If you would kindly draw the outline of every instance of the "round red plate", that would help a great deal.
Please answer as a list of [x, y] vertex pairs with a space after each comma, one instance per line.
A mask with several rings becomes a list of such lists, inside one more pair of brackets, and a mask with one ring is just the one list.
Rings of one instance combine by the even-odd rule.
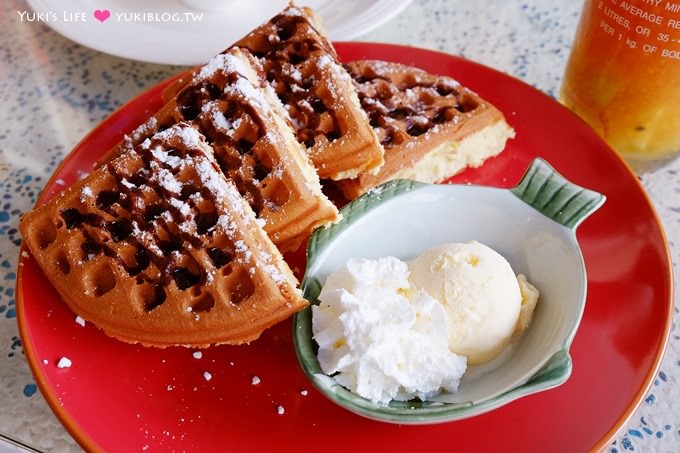
[[[449, 55], [408, 47], [359, 43], [341, 43], [336, 46], [342, 60], [384, 59], [418, 66], [432, 72], [452, 76], [500, 108], [518, 134], [503, 153], [480, 168], [457, 175], [452, 182], [513, 187], [534, 157], [542, 156], [570, 181], [605, 194], [608, 202], [579, 228], [577, 235], [583, 251], [588, 274], [588, 297], [584, 316], [572, 348], [574, 367], [572, 376], [563, 386], [524, 398], [486, 414], [460, 421], [428, 426], [399, 426], [367, 420], [337, 407], [314, 390], [297, 366], [288, 321], [271, 328], [250, 345], [210, 347], [198, 358], [185, 348], [151, 349], [111, 340], [90, 324], [81, 328], [28, 254], [22, 253], [18, 271], [17, 300], [19, 326], [26, 355], [41, 391], [59, 419], [80, 444], [87, 449], [115, 451], [173, 450], [182, 451], [269, 451], [319, 449], [330, 451], [440, 448], [446, 444], [459, 451], [497, 451], [499, 445], [509, 451], [582, 451], [605, 446], [638, 406], [655, 376], [669, 334], [672, 310], [672, 281], [669, 255], [663, 232], [650, 202], [626, 165], [578, 118], [545, 95], [518, 80], [475, 63]], [[86, 137], [64, 161], [45, 188], [41, 203], [89, 170], [96, 159], [161, 106], [160, 94], [167, 81], [128, 103]], [[69, 369], [55, 366], [62, 356], [73, 361]]]

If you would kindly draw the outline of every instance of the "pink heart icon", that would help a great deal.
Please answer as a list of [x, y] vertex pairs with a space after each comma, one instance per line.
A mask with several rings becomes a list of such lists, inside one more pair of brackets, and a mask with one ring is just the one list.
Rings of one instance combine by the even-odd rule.
[[94, 17], [98, 20], [103, 23], [105, 21], [109, 18], [111, 14], [109, 10], [98, 10], [98, 9], [94, 11]]

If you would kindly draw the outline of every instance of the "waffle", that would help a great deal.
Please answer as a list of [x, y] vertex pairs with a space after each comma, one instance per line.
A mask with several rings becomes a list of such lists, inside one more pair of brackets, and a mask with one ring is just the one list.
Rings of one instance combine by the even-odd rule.
[[340, 179], [353, 177], [364, 171], [376, 170], [383, 162], [383, 151], [360, 106], [350, 77], [339, 63], [334, 49], [327, 39], [318, 19], [310, 9], [290, 6], [234, 44], [239, 47], [246, 48], [261, 60], [267, 79], [285, 106], [297, 135], [298, 141], [305, 146], [321, 179]]
[[[321, 179], [335, 179], [352, 178], [363, 172], [376, 171], [383, 164], [383, 151], [360, 105], [350, 77], [338, 61], [335, 50], [328, 40], [320, 20], [311, 9], [288, 6], [279, 14], [238, 41], [232, 46], [246, 49], [259, 58], [264, 68], [267, 79], [284, 105], [299, 142], [305, 147]], [[164, 89], [163, 98], [169, 101], [187, 82], [192, 75], [184, 75]]]
[[130, 135], [125, 141], [105, 157], [104, 161], [133, 147], [154, 133], [180, 121], [187, 121], [204, 135], [215, 151], [216, 158], [223, 172], [236, 183], [240, 193], [247, 199], [257, 216], [265, 222], [265, 230], [280, 249], [285, 252], [296, 249], [316, 227], [336, 221], [339, 217], [337, 209], [322, 192], [318, 176], [304, 149], [296, 140], [294, 132], [286, 121], [286, 112], [271, 88], [262, 78], [262, 69], [257, 60], [241, 49], [233, 48], [215, 57], [191, 76], [168, 103], [154, 116]]
[[240, 344], [257, 338], [263, 330], [308, 305], [296, 288], [297, 282], [291, 271], [234, 184], [224, 177], [203, 137], [187, 123], [179, 123], [145, 140], [129, 152], [107, 163], [42, 206], [22, 216], [20, 227], [25, 243], [50, 281], [73, 311], [111, 335], [124, 341], [159, 347], [174, 345], [201, 347], [219, 343]]
[[356, 61], [345, 64], [354, 81], [362, 107], [367, 113], [371, 124], [385, 150], [385, 163], [377, 173], [364, 172], [355, 178], [338, 181], [337, 185], [347, 199], [353, 199], [371, 188], [391, 179], [403, 178], [427, 182], [440, 182], [468, 167], [477, 167], [487, 159], [501, 152], [509, 138], [514, 137], [514, 131], [506, 122], [502, 113], [491, 104], [450, 78], [431, 74], [419, 69], [401, 64], [378, 61]]

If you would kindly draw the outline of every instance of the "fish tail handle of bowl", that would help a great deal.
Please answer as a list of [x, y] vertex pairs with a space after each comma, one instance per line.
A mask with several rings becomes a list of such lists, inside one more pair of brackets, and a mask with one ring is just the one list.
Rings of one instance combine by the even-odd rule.
[[520, 181], [511, 191], [515, 195], [523, 201], [551, 219], [568, 228], [575, 229], [604, 203], [606, 198], [603, 194], [581, 187], [569, 181], [559, 174], [544, 159], [536, 158], [531, 164]]

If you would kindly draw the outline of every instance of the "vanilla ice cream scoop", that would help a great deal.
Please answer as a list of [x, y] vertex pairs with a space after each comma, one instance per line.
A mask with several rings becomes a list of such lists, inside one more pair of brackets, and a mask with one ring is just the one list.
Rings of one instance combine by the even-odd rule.
[[443, 244], [425, 251], [409, 263], [410, 274], [408, 280], [413, 287], [424, 290], [444, 306], [449, 328], [449, 347], [452, 352], [466, 356], [470, 365], [485, 363], [497, 356], [509, 340], [516, 328], [522, 303], [522, 296], [517, 278], [507, 260], [496, 251], [478, 242], [473, 241], [468, 243], [455, 243]]

